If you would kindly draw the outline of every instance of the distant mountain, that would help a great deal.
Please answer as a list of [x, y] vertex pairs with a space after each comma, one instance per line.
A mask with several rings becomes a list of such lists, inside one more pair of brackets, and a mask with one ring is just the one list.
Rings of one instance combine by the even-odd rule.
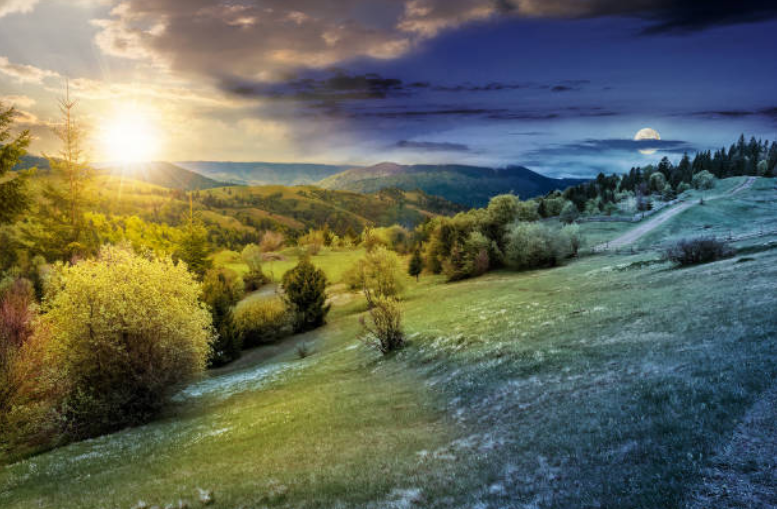
[[49, 165], [48, 160], [44, 157], [27, 154], [21, 158], [21, 161], [12, 169], [17, 170], [21, 170], [36, 167], [41, 170], [49, 170]]
[[187, 191], [192, 190], [201, 190], [222, 187], [230, 185], [226, 183], [211, 179], [193, 171], [188, 170], [167, 162], [150, 162], [146, 163], [134, 163], [130, 165], [116, 166], [107, 166], [100, 168], [100, 171], [116, 176], [122, 176], [167, 188]]
[[[107, 163], [93, 165], [98, 173], [128, 178], [172, 189], [177, 189], [185, 191], [208, 189], [229, 186], [230, 184], [212, 179], [195, 172], [167, 162], [149, 162], [145, 163], [134, 163], [120, 166]], [[14, 167], [15, 171], [35, 167], [42, 173], [48, 173], [50, 167], [47, 159], [36, 155], [28, 154], [21, 158], [21, 162]]]
[[557, 179], [546, 177], [524, 167], [516, 166], [503, 169], [458, 165], [416, 165], [408, 166], [391, 163], [382, 163], [377, 165], [363, 168], [354, 168], [323, 179], [318, 185], [327, 189], [355, 191], [365, 193], [372, 193], [385, 188], [397, 188], [405, 190], [419, 189], [430, 195], [439, 196], [453, 202], [472, 207], [480, 207], [486, 205], [491, 197], [504, 193], [512, 192], [525, 199], [545, 194], [557, 189], [561, 190], [585, 181], [585, 179]]
[[214, 179], [246, 185], [304, 185], [313, 184], [327, 177], [354, 167], [346, 166], [313, 164], [250, 162], [183, 161], [174, 163], [183, 168], [200, 173]]

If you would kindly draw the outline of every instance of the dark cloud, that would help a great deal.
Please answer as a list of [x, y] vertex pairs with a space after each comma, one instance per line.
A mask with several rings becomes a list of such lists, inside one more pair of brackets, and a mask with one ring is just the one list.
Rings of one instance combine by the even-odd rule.
[[395, 148], [422, 151], [437, 152], [470, 152], [470, 147], [464, 144], [444, 142], [433, 142], [419, 141], [401, 140], [393, 146]]
[[[358, 58], [393, 59], [406, 55], [424, 41], [469, 23], [502, 17], [587, 18], [598, 17], [630, 17], [646, 20], [645, 33], [686, 32], [717, 26], [762, 21], [777, 17], [777, 2], [773, 0], [627, 0], [342, 0], [325, 2], [317, 0], [124, 0], [105, 18], [92, 21], [99, 30], [95, 41], [104, 52], [113, 55], [162, 63], [182, 72], [221, 80], [225, 76], [260, 82], [278, 82], [301, 69], [322, 69]], [[507, 88], [516, 84], [485, 85], [486, 90]], [[564, 83], [555, 85], [557, 91], [568, 91], [573, 85]], [[232, 86], [240, 93], [246, 87]]]
[[405, 85], [401, 79], [387, 78], [374, 74], [352, 75], [342, 71], [335, 71], [331, 76], [320, 78], [309, 78], [295, 79], [281, 83], [270, 83], [247, 80], [233, 77], [221, 79], [220, 86], [223, 90], [240, 96], [307, 101], [337, 102], [351, 100], [383, 99], [389, 96], [408, 95], [413, 88], [419, 88], [418, 84]]
[[649, 24], [644, 30], [645, 35], [672, 32], [679, 33], [696, 31], [718, 26], [765, 21], [777, 17], [777, 3], [773, 0], [743, 0], [735, 2], [728, 0], [548, 0], [511, 0], [511, 4], [517, 8], [512, 11], [525, 16], [560, 18], [587, 18], [617, 16], [634, 17], [646, 20]]
[[760, 117], [775, 121], [777, 121], [777, 107], [764, 107], [764, 108], [749, 110], [743, 109], [721, 110], [712, 110], [693, 112], [686, 114], [682, 113], [675, 116], [689, 116], [710, 119], [729, 119], [755, 117]]
[[565, 144], [555, 145], [542, 148], [529, 152], [526, 156], [536, 158], [549, 156], [553, 157], [576, 156], [591, 156], [617, 152], [636, 152], [640, 150], [652, 149], [662, 153], [677, 154], [694, 151], [695, 147], [688, 142], [679, 140], [642, 140], [620, 139], [587, 139], [581, 141]]
[[375, 73], [361, 74], [351, 74], [343, 70], [336, 69], [328, 71], [321, 71], [279, 82], [256, 81], [233, 76], [221, 78], [218, 84], [220, 89], [233, 95], [272, 99], [330, 103], [359, 100], [384, 99], [391, 97], [406, 97], [429, 92], [452, 93], [464, 93], [497, 92], [505, 90], [534, 89], [550, 90], [554, 92], [580, 90], [590, 81], [586, 80], [566, 80], [555, 86], [535, 83], [495, 82], [480, 84], [465, 83], [454, 85], [433, 84], [426, 81], [405, 82], [401, 79], [385, 77]]
[[607, 110], [601, 107], [571, 107], [555, 110], [522, 110], [506, 108], [460, 107], [433, 105], [426, 108], [413, 109], [405, 106], [376, 108], [364, 107], [344, 107], [340, 105], [326, 105], [317, 109], [314, 114], [340, 118], [365, 119], [370, 118], [420, 120], [432, 118], [454, 117], [479, 118], [496, 121], [514, 121], [518, 120], [535, 121], [547, 121], [565, 118], [577, 118], [606, 117], [620, 115], [615, 111]]

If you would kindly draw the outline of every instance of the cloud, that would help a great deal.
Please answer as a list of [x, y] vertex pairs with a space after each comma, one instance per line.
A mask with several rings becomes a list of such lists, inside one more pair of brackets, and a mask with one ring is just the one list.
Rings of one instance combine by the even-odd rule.
[[470, 152], [470, 147], [464, 144], [457, 143], [443, 142], [413, 141], [407, 140], [402, 140], [393, 145], [394, 148], [420, 151], [437, 152]]
[[7, 106], [13, 106], [19, 108], [28, 108], [34, 105], [36, 102], [35, 100], [25, 95], [5, 95], [0, 97], [0, 104]]
[[11, 62], [5, 57], [0, 57], [0, 73], [7, 75], [16, 80], [25, 83], [34, 83], [39, 84], [48, 78], [60, 78], [59, 74], [53, 71], [38, 68], [34, 66], [22, 64], [16, 64]]
[[0, 18], [10, 14], [19, 13], [27, 13], [32, 11], [38, 2], [40, 0], [0, 0]]

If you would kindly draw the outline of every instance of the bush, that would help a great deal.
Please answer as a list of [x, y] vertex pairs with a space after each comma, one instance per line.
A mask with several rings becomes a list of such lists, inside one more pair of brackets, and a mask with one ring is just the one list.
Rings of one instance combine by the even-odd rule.
[[397, 254], [383, 247], [378, 247], [367, 253], [365, 257], [359, 260], [344, 274], [343, 279], [347, 286], [352, 290], [362, 290], [366, 289], [376, 296], [396, 296], [404, 289], [403, 274], [401, 261]]
[[235, 325], [242, 337], [244, 346], [248, 348], [268, 343], [289, 335], [292, 331], [292, 322], [290, 314], [283, 300], [279, 298], [269, 298], [267, 299], [254, 299], [243, 303], [237, 307], [234, 313], [234, 319]]
[[56, 340], [51, 342], [50, 358], [53, 372], [63, 390], [63, 398], [58, 404], [65, 423], [65, 434], [71, 438], [82, 438], [116, 430], [124, 426], [146, 422], [162, 408], [172, 387], [203, 371], [209, 356], [213, 334], [210, 314], [200, 299], [201, 287], [183, 265], [176, 265], [169, 257], [138, 256], [130, 248], [104, 246], [97, 259], [82, 261], [72, 266], [61, 266], [47, 292], [44, 302], [46, 312], [42, 317], [42, 331], [51, 331]]
[[2, 370], [7, 358], [13, 355], [13, 352], [18, 351], [33, 333], [32, 327], [35, 314], [34, 288], [31, 282], [22, 278], [12, 278], [0, 283], [0, 370]]
[[544, 225], [533, 223], [517, 223], [512, 227], [507, 235], [506, 260], [508, 265], [512, 268], [519, 270], [556, 266], [562, 259], [572, 255], [572, 248], [564, 233], [552, 230]]
[[402, 310], [398, 300], [391, 297], [373, 296], [367, 291], [366, 293], [369, 309], [367, 313], [369, 320], [364, 315], [359, 318], [362, 329], [360, 340], [367, 345], [376, 348], [383, 354], [387, 354], [400, 348], [404, 345], [404, 333], [402, 327]]
[[730, 247], [724, 242], [718, 240], [712, 237], [687, 240], [682, 240], [671, 246], [665, 251], [665, 259], [684, 266], [710, 262], [729, 257], [734, 255], [734, 249]]
[[692, 185], [694, 189], [701, 190], [708, 190], [714, 188], [716, 180], [715, 176], [711, 173], [705, 170], [704, 170], [695, 174], [692, 179]]
[[559, 215], [559, 219], [562, 223], [569, 224], [574, 223], [579, 217], [579, 211], [575, 205], [575, 204], [568, 200], [564, 205]]
[[310, 229], [308, 233], [298, 238], [298, 246], [304, 249], [306, 254], [313, 256], [318, 254], [325, 244], [325, 236], [323, 231]]
[[678, 185], [677, 190], [677, 194], [679, 195], [684, 193], [691, 189], [691, 185], [686, 182], [682, 182]]
[[243, 276], [244, 292], [252, 292], [258, 290], [264, 286], [270, 283], [270, 279], [267, 275], [260, 271], [256, 272], [251, 271]]
[[[0, 435], [5, 430], [10, 430], [10, 425], [4, 421], [12, 406], [11, 401], [21, 381], [13, 375], [23, 347], [27, 344], [33, 333], [33, 323], [35, 316], [35, 302], [33, 296], [33, 288], [30, 282], [21, 278], [10, 278], [0, 283]], [[4, 437], [0, 437], [0, 441], [4, 441]]]
[[327, 280], [323, 271], [315, 267], [308, 258], [303, 258], [296, 267], [285, 273], [282, 279], [282, 285], [284, 292], [284, 298], [291, 313], [295, 332], [302, 332], [313, 329], [325, 324], [325, 318], [331, 308], [326, 303], [326, 290]]
[[259, 247], [262, 252], [273, 252], [282, 249], [285, 244], [285, 238], [283, 234], [278, 232], [270, 231], [269, 230], [264, 232], [260, 242]]
[[[567, 244], [566, 250], [568, 249], [569, 256], [577, 256], [579, 251], [583, 244], [584, 240], [581, 234], [579, 225], [575, 224], [563, 226], [561, 233], [563, 239]], [[562, 254], [564, 251], [562, 248]]]

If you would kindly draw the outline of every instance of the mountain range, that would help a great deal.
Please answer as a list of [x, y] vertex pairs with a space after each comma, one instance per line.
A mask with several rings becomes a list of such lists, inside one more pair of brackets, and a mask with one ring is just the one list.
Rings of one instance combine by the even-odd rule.
[[498, 194], [512, 192], [525, 199], [546, 194], [556, 189], [560, 190], [584, 182], [586, 179], [556, 179], [547, 177], [521, 166], [512, 166], [504, 169], [459, 165], [401, 165], [393, 163], [383, 163], [373, 166], [361, 168], [353, 168], [321, 180], [318, 185], [328, 189], [347, 190], [365, 193], [370, 193], [387, 188], [397, 188], [405, 190], [421, 189], [428, 194], [442, 197], [453, 202], [472, 207], [481, 207], [487, 204], [489, 199]]
[[257, 185], [307, 185], [314, 184], [327, 177], [352, 168], [352, 166], [345, 166], [318, 164], [290, 163], [248, 162], [187, 161], [179, 161], [174, 163], [181, 168], [199, 173], [213, 179], [236, 184], [256, 186]]
[[[116, 166], [108, 164], [96, 167], [100, 172], [136, 180], [168, 188], [186, 191], [211, 189], [238, 185], [247, 186], [289, 186], [312, 185], [326, 189], [370, 194], [389, 189], [408, 191], [421, 190], [425, 195], [436, 196], [466, 207], [482, 207], [495, 195], [511, 192], [525, 199], [546, 194], [557, 189], [561, 190], [585, 181], [585, 179], [556, 179], [547, 177], [521, 166], [513, 166], [501, 169], [451, 164], [441, 165], [403, 165], [387, 162], [365, 167], [290, 163], [189, 161], [173, 163], [155, 162]], [[27, 155], [19, 168], [36, 166], [43, 172], [49, 168], [45, 158]]]

